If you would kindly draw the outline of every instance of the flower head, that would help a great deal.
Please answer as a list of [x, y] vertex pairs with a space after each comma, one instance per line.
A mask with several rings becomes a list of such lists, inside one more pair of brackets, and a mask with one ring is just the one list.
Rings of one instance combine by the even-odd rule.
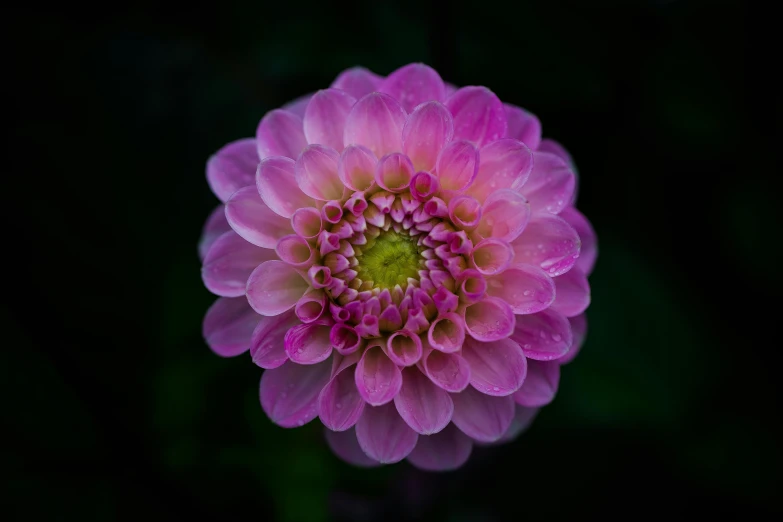
[[283, 427], [298, 427], [319, 417], [335, 454], [359, 466], [393, 462], [406, 458], [423, 469], [453, 469], [465, 463], [474, 444], [511, 441], [556, 394], [560, 365], [574, 358], [587, 328], [583, 313], [591, 300], [587, 278], [596, 257], [595, 236], [588, 220], [574, 208], [576, 179], [569, 154], [554, 141], [542, 140], [539, 119], [522, 109], [503, 103], [487, 87], [452, 88], [425, 64], [410, 64], [383, 78], [359, 67], [341, 73], [331, 87], [265, 114], [254, 137], [229, 143], [208, 160], [207, 181], [223, 203], [207, 221], [199, 247], [203, 258], [202, 277], [207, 288], [220, 297], [206, 314], [203, 333], [213, 351], [225, 357], [249, 351], [255, 364], [265, 369], [260, 384], [260, 403], [271, 420]]

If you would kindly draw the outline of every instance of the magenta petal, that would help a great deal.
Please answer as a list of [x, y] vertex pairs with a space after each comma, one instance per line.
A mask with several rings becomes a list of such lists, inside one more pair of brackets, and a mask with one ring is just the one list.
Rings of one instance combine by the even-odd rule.
[[289, 158], [278, 156], [265, 158], [259, 165], [256, 175], [256, 187], [262, 199], [271, 210], [283, 217], [290, 218], [298, 208], [311, 207], [315, 206], [314, 200], [303, 193], [297, 184], [295, 172], [295, 161]]
[[328, 382], [331, 374], [331, 361], [327, 360], [315, 365], [302, 365], [288, 362], [277, 368], [265, 370], [261, 378], [260, 387], [260, 399], [263, 410], [274, 423], [286, 428], [301, 426], [313, 420], [318, 415], [318, 398], [321, 391]]
[[558, 216], [547, 214], [539, 214], [533, 216], [525, 229], [519, 237], [511, 243], [514, 252], [513, 265], [525, 264], [539, 266], [552, 277], [562, 275], [572, 268], [579, 256], [581, 243], [578, 234], [565, 220]]
[[531, 147], [531, 148], [541, 152], [548, 152], [562, 158], [572, 171], [576, 172], [575, 164], [569, 152], [557, 141], [550, 139], [542, 139], [538, 147]]
[[457, 351], [461, 348], [465, 338], [465, 333], [464, 322], [460, 316], [455, 313], [446, 313], [441, 315], [433, 322], [432, 322], [428, 331], [428, 338], [429, 344], [435, 349], [447, 353], [452, 353]]
[[515, 408], [515, 414], [509, 427], [506, 432], [496, 443], [506, 443], [514, 440], [528, 428], [532, 423], [540, 409], [521, 406], [518, 403]]
[[305, 112], [303, 124], [304, 128], [304, 134], [309, 144], [320, 144], [341, 151], [343, 147], [343, 137], [345, 122], [348, 114], [357, 100], [345, 91], [337, 89], [328, 89], [316, 92], [310, 101]]
[[486, 276], [496, 275], [503, 272], [510, 264], [514, 256], [514, 251], [508, 243], [502, 240], [493, 238], [489, 238], [483, 240], [476, 245], [470, 254], [470, 258], [478, 272]]
[[285, 349], [285, 335], [289, 329], [300, 323], [294, 312], [290, 311], [277, 316], [265, 317], [261, 316], [261, 320], [252, 335], [250, 354], [254, 363], [259, 366], [266, 369], [278, 368], [289, 359]]
[[463, 392], [451, 395], [454, 405], [453, 423], [466, 435], [477, 441], [486, 442], [493, 442], [502, 437], [509, 427], [514, 416], [515, 409], [514, 401], [512, 396], [497, 397], [484, 394], [469, 386]]
[[236, 297], [244, 295], [248, 277], [257, 266], [266, 261], [277, 258], [273, 250], [258, 247], [249, 243], [232, 230], [225, 233], [216, 240], [205, 257], [201, 272], [203, 282], [209, 291], [218, 295], [229, 297]]
[[414, 174], [414, 169], [410, 159], [402, 153], [391, 153], [381, 158], [377, 164], [375, 174], [375, 181], [380, 187], [389, 192], [398, 193], [407, 189]]
[[590, 287], [586, 277], [579, 268], [575, 267], [565, 274], [564, 274], [553, 279], [556, 287], [556, 296], [551, 308], [567, 317], [577, 316], [585, 311], [589, 305], [591, 300]]
[[597, 241], [596, 234], [592, 226], [585, 216], [574, 207], [568, 207], [559, 214], [568, 224], [572, 226], [579, 236], [581, 243], [580, 254], [575, 266], [581, 269], [585, 274], [589, 275], [593, 270], [597, 256]]
[[225, 208], [223, 204], [218, 205], [206, 220], [198, 245], [198, 251], [200, 259], [203, 260], [213, 243], [224, 233], [232, 229], [225, 217]]
[[232, 357], [241, 354], [251, 348], [251, 337], [254, 329], [262, 318], [252, 310], [243, 296], [235, 298], [219, 298], [209, 308], [203, 320], [202, 333], [207, 343], [214, 353], [223, 357]]
[[301, 322], [306, 323], [312, 322], [320, 318], [324, 312], [327, 305], [327, 297], [325, 292], [321, 289], [313, 289], [311, 288], [298, 300], [295, 306], [295, 313]]
[[427, 436], [420, 436], [416, 446], [407, 459], [412, 464], [418, 468], [427, 471], [449, 471], [457, 469], [466, 463], [472, 451], [473, 441], [451, 423], [439, 433]]
[[376, 156], [368, 148], [358, 145], [353, 145], [348, 147], [342, 152], [338, 166], [338, 176], [345, 186], [356, 191], [362, 191], [368, 189], [373, 185], [377, 160]]
[[386, 353], [390, 360], [399, 366], [411, 366], [417, 363], [420, 359], [422, 355], [422, 342], [418, 335], [412, 332], [405, 330], [398, 330], [388, 338], [386, 347], [387, 347]]
[[357, 365], [353, 364], [339, 370], [331, 379], [329, 383], [323, 388], [319, 398], [319, 416], [324, 425], [332, 431], [346, 431], [355, 425], [365, 408], [365, 404], [356, 387], [354, 373]]
[[356, 99], [359, 99], [370, 93], [378, 90], [383, 78], [364, 68], [359, 67], [355, 67], [344, 71], [334, 80], [330, 87], [343, 90]]
[[477, 176], [480, 161], [479, 152], [475, 145], [465, 140], [452, 141], [441, 151], [436, 163], [436, 173], [442, 188], [449, 191], [461, 191], [467, 188]]
[[525, 184], [534, 166], [533, 153], [523, 142], [508, 138], [495, 141], [480, 149], [480, 164], [476, 178], [466, 193], [470, 195], [483, 202], [487, 197], [495, 191], [504, 188], [517, 189]]
[[475, 339], [484, 342], [496, 341], [510, 336], [514, 330], [515, 317], [511, 308], [505, 301], [491, 297], [486, 297], [480, 301], [466, 307], [464, 313], [465, 326], [468, 334]]
[[516, 106], [509, 104], [504, 104], [508, 124], [508, 128], [506, 136], [520, 141], [526, 144], [529, 148], [534, 150], [538, 149], [541, 142], [541, 124], [539, 119], [534, 115]]
[[471, 366], [471, 385], [479, 391], [488, 395], [499, 396], [509, 395], [518, 390], [525, 380], [527, 369], [527, 362], [518, 344], [510, 339], [505, 339], [488, 343], [482, 343], [467, 338], [461, 354]]
[[402, 131], [403, 151], [411, 160], [417, 171], [430, 171], [435, 167], [439, 154], [446, 144], [450, 142], [453, 136], [453, 124], [451, 115], [446, 107], [435, 101], [419, 105], [408, 117]]
[[415, 367], [407, 367], [403, 372], [403, 382], [400, 392], [394, 399], [396, 409], [405, 422], [416, 432], [423, 435], [430, 435], [444, 429], [450, 421], [453, 413], [453, 403], [448, 393], [436, 385]]
[[569, 321], [561, 314], [554, 311], [550, 308], [534, 314], [517, 316], [515, 329], [511, 338], [521, 346], [525, 356], [531, 359], [548, 361], [560, 358], [568, 352], [573, 342], [573, 337]]
[[468, 386], [471, 375], [471, 369], [469, 363], [460, 355], [456, 353], [444, 353], [437, 350], [431, 350], [424, 359], [424, 369], [427, 375], [433, 383], [448, 392], [461, 392]]
[[344, 186], [338, 175], [338, 163], [340, 156], [334, 149], [320, 145], [314, 144], [306, 147], [298, 158], [295, 165], [295, 179], [302, 192], [319, 201], [327, 201], [341, 198]]
[[432, 100], [443, 101], [446, 97], [444, 84], [438, 73], [430, 67], [421, 63], [413, 63], [404, 66], [391, 73], [381, 84], [378, 90], [391, 96], [398, 100], [406, 111], [410, 112], [419, 104]]
[[400, 416], [393, 405], [387, 404], [382, 406], [365, 408], [356, 426], [356, 434], [361, 449], [371, 458], [385, 464], [398, 462], [407, 456], [414, 448], [418, 439], [418, 434], [410, 428]]
[[400, 370], [388, 357], [382, 350], [380, 346], [376, 345], [368, 347], [362, 356], [357, 366], [355, 377], [356, 386], [363, 399], [370, 405], [377, 406], [391, 402], [402, 386], [402, 375]]
[[402, 150], [402, 131], [406, 118], [406, 112], [395, 99], [385, 94], [375, 92], [365, 96], [356, 103], [348, 115], [345, 126], [344, 137], [344, 142], [346, 146], [354, 144], [366, 146], [378, 158], [392, 152], [398, 152]]
[[539, 407], [550, 403], [554, 398], [557, 392], [560, 376], [560, 365], [558, 361], [542, 361], [530, 360], [528, 363], [528, 373], [525, 381], [518, 391], [514, 392], [514, 399], [518, 405], [529, 407]]
[[555, 299], [555, 282], [540, 268], [529, 265], [518, 265], [517, 267], [509, 268], [501, 274], [487, 278], [487, 291], [488, 295], [499, 298], [508, 303], [515, 314], [532, 314], [545, 309], [551, 305]]
[[360, 447], [357, 439], [355, 429], [352, 427], [345, 431], [333, 431], [328, 429], [324, 430], [327, 442], [331, 450], [341, 459], [355, 466], [362, 467], [376, 467], [381, 465], [381, 463], [367, 456]]
[[575, 175], [561, 158], [553, 154], [536, 151], [534, 155], [534, 161], [533, 168], [528, 179], [520, 190], [527, 198], [534, 212], [543, 211], [555, 214], [559, 213], [571, 202], [575, 186]]
[[494, 93], [485, 87], [468, 86], [458, 90], [447, 99], [445, 104], [452, 114], [454, 122], [454, 138], [471, 141], [479, 147], [499, 139], [505, 135], [507, 130], [507, 121], [503, 105]]
[[206, 171], [207, 181], [214, 194], [223, 202], [227, 201], [230, 196], [239, 189], [253, 184], [253, 179], [259, 160], [255, 139], [248, 138], [232, 142], [223, 147], [208, 160]]
[[227, 220], [233, 230], [246, 240], [255, 245], [265, 248], [273, 249], [280, 238], [292, 232], [289, 220], [282, 217], [271, 210], [261, 198], [255, 186], [249, 186], [239, 190], [230, 197], [226, 204], [225, 211]]
[[300, 118], [304, 118], [305, 111], [308, 104], [314, 93], [309, 93], [293, 100], [289, 102], [282, 106], [282, 110], [283, 109], [294, 114]]
[[286, 352], [290, 360], [297, 364], [310, 365], [326, 360], [332, 353], [332, 347], [330, 342], [331, 320], [319, 320], [311, 323], [296, 325], [287, 332], [284, 339]]
[[571, 327], [573, 339], [571, 349], [563, 356], [556, 361], [562, 365], [569, 363], [574, 360], [580, 351], [584, 343], [587, 332], [587, 319], [585, 313], [574, 317], [567, 318]]
[[510, 189], [501, 189], [490, 194], [486, 199], [481, 210], [481, 216], [477, 230], [478, 234], [485, 238], [490, 237], [503, 240], [508, 242], [512, 241], [522, 233], [530, 218], [530, 207], [524, 196]]
[[260, 159], [270, 156], [283, 156], [293, 159], [297, 158], [302, 150], [307, 144], [303, 130], [303, 123], [300, 117], [288, 111], [280, 109], [275, 109], [266, 114], [259, 124], [256, 135], [257, 148]]
[[281, 261], [274, 260], [262, 263], [252, 273], [247, 282], [247, 298], [252, 308], [262, 315], [272, 316], [280, 314], [292, 308], [308, 289], [308, 283], [294, 268]]
[[323, 225], [320, 212], [316, 208], [306, 207], [301, 208], [294, 212], [291, 219], [291, 225], [296, 234], [305, 239], [314, 239], [323, 231]]

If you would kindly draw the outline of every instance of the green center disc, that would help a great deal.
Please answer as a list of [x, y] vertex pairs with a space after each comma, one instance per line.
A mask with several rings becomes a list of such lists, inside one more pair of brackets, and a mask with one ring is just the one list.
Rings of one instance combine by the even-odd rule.
[[404, 234], [399, 234], [391, 230], [387, 232], [382, 232], [374, 241], [368, 242], [361, 254], [357, 256], [358, 264], [357, 270], [359, 278], [363, 281], [373, 281], [375, 287], [390, 289], [399, 284], [404, 289], [409, 278], [419, 279], [418, 273], [419, 269], [420, 253], [415, 240]]

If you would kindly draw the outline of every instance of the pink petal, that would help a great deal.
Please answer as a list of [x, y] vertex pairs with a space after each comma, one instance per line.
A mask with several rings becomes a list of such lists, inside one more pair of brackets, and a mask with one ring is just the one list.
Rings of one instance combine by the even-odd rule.
[[472, 451], [472, 439], [463, 434], [454, 424], [450, 424], [438, 433], [427, 436], [420, 436], [416, 446], [407, 459], [413, 466], [426, 471], [449, 471], [458, 469], [467, 461]]
[[591, 297], [589, 284], [585, 275], [578, 267], [576, 267], [564, 274], [553, 279], [556, 287], [556, 298], [552, 304], [552, 309], [567, 317], [571, 317], [576, 316], [584, 312], [590, 304]]
[[305, 239], [314, 239], [322, 232], [323, 226], [320, 212], [316, 208], [301, 208], [294, 212], [291, 219], [291, 225], [296, 234]]
[[587, 319], [585, 313], [574, 317], [567, 318], [570, 324], [573, 338], [571, 349], [556, 361], [562, 365], [569, 363], [574, 360], [580, 351], [584, 343], [587, 332]]
[[350, 145], [342, 153], [338, 166], [338, 176], [345, 186], [356, 191], [362, 191], [371, 187], [374, 183], [377, 160], [376, 156], [368, 148], [358, 145]]
[[397, 411], [406, 423], [416, 432], [423, 435], [430, 435], [444, 429], [450, 421], [453, 413], [453, 403], [448, 393], [433, 383], [415, 367], [407, 367], [403, 372], [403, 383], [400, 391], [394, 400]]
[[314, 93], [309, 93], [293, 100], [285, 104], [281, 108], [287, 111], [292, 113], [301, 118], [304, 118], [305, 111], [308, 104]]
[[514, 399], [517, 404], [527, 407], [539, 407], [550, 403], [554, 398], [557, 392], [560, 376], [560, 365], [558, 361], [542, 361], [530, 360], [528, 363], [528, 372], [527, 377], [521, 387], [514, 394]]
[[553, 154], [536, 151], [534, 155], [534, 161], [533, 168], [528, 179], [520, 190], [527, 198], [530, 203], [533, 212], [543, 211], [556, 214], [562, 211], [571, 201], [575, 186], [575, 175], [561, 158]]
[[274, 249], [279, 259], [296, 268], [308, 268], [314, 262], [315, 254], [311, 245], [303, 238], [297, 235], [293, 234], [281, 238]]
[[531, 149], [536, 150], [541, 142], [541, 124], [539, 119], [534, 115], [516, 106], [509, 104], [504, 104], [508, 124], [507, 137], [515, 139], [524, 143]]
[[264, 158], [259, 165], [255, 180], [257, 189], [262, 199], [272, 211], [285, 218], [290, 218], [298, 208], [311, 207], [315, 206], [314, 200], [302, 192], [297, 184], [295, 172], [295, 161], [289, 158], [278, 156]]
[[255, 140], [251, 138], [246, 138], [227, 144], [211, 157], [207, 163], [206, 173], [208, 184], [215, 195], [223, 202], [227, 201], [230, 196], [239, 189], [253, 184], [253, 179], [259, 160]]
[[530, 218], [530, 206], [524, 197], [519, 193], [509, 189], [501, 189], [489, 195], [482, 206], [480, 222], [476, 231], [483, 237], [491, 237], [509, 242], [514, 240], [524, 229]]
[[436, 194], [437, 194], [440, 188], [440, 184], [437, 177], [430, 173], [422, 171], [415, 174], [411, 181], [410, 188], [413, 199], [423, 202], [428, 200]]
[[511, 424], [504, 435], [496, 443], [506, 443], [514, 440], [528, 428], [532, 423], [540, 409], [538, 408], [530, 408], [521, 406], [517, 404], [515, 408], [515, 414]]
[[263, 317], [252, 334], [250, 354], [254, 363], [259, 366], [266, 369], [278, 368], [289, 359], [285, 349], [285, 335], [289, 329], [299, 324], [299, 320], [293, 312], [289, 311], [277, 316]]
[[541, 152], [545, 152], [553, 154], [563, 159], [570, 169], [576, 173], [576, 167], [571, 155], [559, 142], [548, 138], [546, 139], [542, 139], [538, 147], [532, 147], [530, 148]]
[[311, 323], [294, 326], [287, 332], [284, 339], [286, 352], [290, 360], [297, 364], [310, 365], [326, 360], [332, 354], [332, 347], [330, 342], [331, 320], [322, 319]]
[[525, 356], [531, 359], [547, 361], [560, 358], [568, 352], [573, 342], [573, 337], [569, 321], [561, 314], [550, 309], [547, 309], [534, 314], [517, 316], [515, 329], [511, 338], [521, 346]]
[[485, 297], [484, 299], [465, 308], [464, 315], [465, 326], [468, 334], [475, 339], [484, 342], [496, 341], [508, 337], [514, 331], [515, 317], [509, 305], [504, 301], [491, 297]]
[[461, 392], [468, 386], [471, 374], [471, 369], [469, 363], [460, 355], [456, 353], [444, 353], [437, 350], [431, 350], [424, 359], [424, 371], [433, 383], [448, 392]]
[[342, 355], [348, 355], [353, 353], [360, 349], [363, 344], [363, 341], [354, 328], [343, 323], [338, 323], [333, 326], [330, 335], [330, 339], [333, 347]]
[[523, 232], [511, 245], [514, 252], [514, 265], [525, 264], [539, 266], [552, 277], [562, 275], [573, 267], [580, 253], [580, 240], [575, 230], [564, 220], [558, 216], [547, 214], [539, 214], [533, 216]]
[[472, 269], [466, 269], [459, 275], [460, 285], [460, 296], [462, 301], [469, 304], [479, 301], [484, 297], [487, 287], [487, 283], [485, 278], [479, 271]]
[[344, 135], [344, 145], [350, 145], [354, 144], [366, 146], [377, 158], [392, 152], [402, 151], [402, 131], [406, 118], [406, 112], [395, 99], [385, 94], [375, 92], [365, 96], [354, 105], [346, 120]]
[[390, 192], [397, 193], [401, 192], [407, 189], [414, 174], [414, 168], [409, 158], [401, 153], [391, 153], [381, 158], [376, 166], [375, 177], [375, 182], [382, 188]]
[[280, 238], [292, 232], [289, 220], [285, 219], [274, 212], [267, 206], [261, 198], [255, 186], [251, 186], [240, 189], [232, 195], [226, 203], [225, 212], [226, 218], [232, 229], [243, 238], [253, 244], [265, 248], [273, 249]]
[[468, 86], [458, 90], [447, 99], [445, 104], [452, 114], [454, 122], [454, 138], [471, 141], [479, 147], [492, 142], [501, 138], [506, 134], [507, 126], [505, 111], [503, 105], [494, 93], [484, 87]]
[[236, 297], [245, 295], [247, 279], [255, 268], [263, 262], [277, 258], [274, 251], [256, 246], [246, 241], [232, 230], [225, 233], [215, 241], [206, 256], [201, 271], [202, 278], [205, 285], [210, 292], [227, 297]]
[[337, 89], [328, 89], [317, 91], [310, 101], [305, 112], [303, 124], [304, 128], [304, 134], [309, 144], [320, 144], [341, 151], [343, 147], [343, 137], [345, 122], [348, 114], [357, 100], [345, 91]]
[[508, 303], [515, 314], [532, 314], [545, 309], [551, 305], [556, 298], [555, 283], [544, 271], [537, 267], [529, 265], [520, 265], [508, 269], [501, 274], [487, 278], [487, 293], [491, 296], [499, 298]]
[[272, 421], [279, 426], [287, 428], [301, 426], [313, 420], [318, 415], [318, 398], [322, 389], [329, 381], [331, 373], [331, 361], [327, 360], [318, 364], [312, 365], [302, 365], [288, 362], [277, 368], [265, 370], [261, 378], [260, 387], [260, 399], [263, 410]]
[[473, 230], [481, 223], [482, 213], [481, 204], [473, 197], [464, 195], [455, 197], [451, 199], [448, 206], [449, 212], [449, 218], [456, 227], [462, 230]]
[[527, 369], [527, 362], [518, 344], [510, 339], [505, 339], [487, 343], [478, 342], [467, 338], [461, 354], [471, 366], [471, 375], [470, 384], [479, 391], [488, 395], [499, 396], [504, 396], [512, 394], [522, 385], [525, 380]]
[[251, 337], [254, 329], [262, 318], [252, 310], [244, 297], [230, 298], [221, 297], [210, 306], [203, 320], [202, 331], [203, 336], [212, 351], [221, 357], [232, 357], [241, 354], [251, 348]]
[[306, 147], [298, 158], [295, 165], [295, 179], [302, 192], [319, 201], [325, 201], [342, 198], [343, 186], [337, 172], [340, 155], [333, 149], [320, 145], [313, 144]]
[[476, 245], [470, 254], [470, 258], [476, 269], [480, 273], [487, 276], [498, 274], [504, 271], [510, 264], [514, 256], [514, 252], [509, 244], [503, 240], [492, 238], [488, 238], [483, 240]]
[[325, 437], [330, 448], [339, 458], [355, 466], [366, 468], [369, 467], [376, 467], [381, 465], [379, 462], [368, 457], [360, 447], [357, 439], [355, 429], [352, 427], [345, 431], [333, 431], [325, 429]]
[[523, 143], [509, 138], [496, 141], [487, 145], [480, 150], [480, 164], [477, 175], [473, 183], [466, 193], [470, 195], [483, 202], [487, 197], [495, 191], [504, 188], [517, 189], [525, 184], [529, 177], [534, 164], [532, 151]]
[[454, 404], [453, 423], [466, 435], [477, 441], [486, 442], [493, 442], [499, 439], [508, 429], [514, 416], [514, 401], [512, 396], [497, 397], [484, 394], [469, 386], [463, 392], [451, 395]]
[[431, 100], [442, 101], [446, 98], [444, 84], [438, 73], [430, 67], [421, 63], [413, 63], [402, 67], [391, 73], [381, 84], [378, 90], [391, 96], [398, 100], [406, 111], [410, 112], [418, 105]]
[[402, 384], [402, 375], [400, 369], [388, 358], [379, 345], [367, 347], [358, 364], [355, 375], [356, 386], [363, 399], [370, 405], [377, 406], [390, 402], [398, 393]]
[[247, 282], [247, 297], [251, 307], [260, 314], [270, 316], [278, 315], [292, 308], [308, 289], [308, 283], [294, 268], [281, 261], [272, 260], [262, 263], [252, 273]]
[[428, 338], [429, 344], [435, 349], [447, 353], [452, 353], [457, 351], [461, 348], [465, 338], [465, 332], [464, 323], [461, 317], [455, 313], [447, 313], [439, 316], [435, 321], [431, 323], [428, 333]]
[[473, 181], [477, 175], [480, 161], [479, 152], [475, 145], [467, 141], [462, 140], [451, 142], [441, 150], [436, 163], [436, 173], [442, 188], [446, 190], [459, 192], [467, 188]]
[[232, 229], [225, 218], [225, 206], [221, 204], [214, 209], [207, 219], [203, 228], [200, 240], [199, 239], [198, 250], [199, 256], [202, 261], [213, 243], [224, 233]]
[[355, 384], [354, 373], [357, 365], [353, 364], [339, 370], [322, 390], [319, 399], [319, 416], [324, 425], [332, 431], [346, 431], [355, 425], [365, 408], [365, 402], [359, 394]]
[[354, 98], [359, 99], [372, 92], [378, 90], [383, 78], [364, 68], [359, 67], [355, 67], [344, 71], [334, 80], [330, 87], [344, 90]]
[[408, 117], [402, 131], [403, 151], [412, 161], [416, 171], [428, 171], [434, 168], [439, 155], [444, 146], [451, 141], [453, 134], [453, 124], [451, 115], [447, 108], [435, 100], [418, 106]]
[[581, 244], [580, 254], [575, 266], [581, 269], [585, 274], [589, 275], [593, 270], [597, 256], [597, 239], [596, 234], [592, 226], [585, 216], [574, 207], [568, 207], [558, 215], [574, 228], [580, 238]]
[[422, 355], [422, 344], [421, 340], [417, 334], [404, 330], [399, 330], [391, 335], [387, 341], [387, 347], [386, 354], [392, 362], [399, 366], [410, 366], [416, 364], [420, 359]]
[[313, 289], [311, 288], [298, 300], [295, 306], [295, 315], [304, 323], [309, 323], [314, 321], [321, 317], [326, 307], [327, 297], [324, 291], [320, 289]]
[[266, 114], [259, 124], [256, 135], [257, 148], [260, 159], [270, 156], [283, 156], [293, 159], [297, 158], [302, 150], [307, 144], [303, 130], [303, 123], [300, 117], [288, 111], [280, 109], [275, 109]]
[[385, 464], [398, 462], [407, 456], [414, 448], [418, 439], [418, 434], [410, 428], [400, 416], [392, 404], [387, 404], [382, 406], [372, 407], [366, 407], [356, 426], [356, 434], [361, 449], [371, 458]]

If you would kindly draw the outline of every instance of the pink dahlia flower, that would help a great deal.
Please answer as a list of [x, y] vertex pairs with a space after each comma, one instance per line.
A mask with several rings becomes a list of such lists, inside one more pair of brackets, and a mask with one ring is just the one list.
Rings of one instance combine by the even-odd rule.
[[556, 394], [561, 364], [574, 358], [587, 327], [583, 313], [591, 300], [587, 279], [596, 258], [595, 236], [589, 222], [574, 206], [576, 180], [570, 157], [558, 143], [542, 139], [539, 119], [518, 107], [503, 103], [487, 87], [453, 88], [427, 65], [410, 64], [383, 78], [359, 67], [342, 72], [330, 87], [264, 115], [254, 137], [231, 142], [211, 157], [207, 165], [208, 184], [222, 203], [207, 221], [199, 247], [203, 260], [202, 276], [207, 289], [220, 296], [204, 318], [203, 334], [214, 353], [227, 357], [249, 352], [254, 363], [265, 369], [260, 381], [260, 403], [266, 415], [281, 427], [297, 427], [319, 417], [333, 452], [350, 463], [366, 466], [407, 460], [426, 470], [457, 469], [467, 460], [474, 444], [513, 440]]

